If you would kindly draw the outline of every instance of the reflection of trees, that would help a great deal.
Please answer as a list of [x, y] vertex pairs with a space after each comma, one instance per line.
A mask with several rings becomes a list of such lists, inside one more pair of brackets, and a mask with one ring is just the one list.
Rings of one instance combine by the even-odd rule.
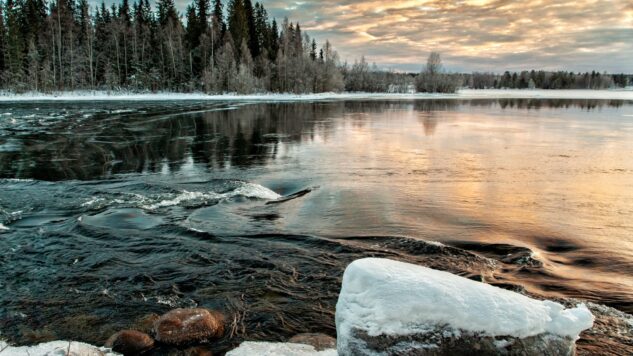
[[195, 163], [204, 163], [210, 168], [222, 168], [230, 166], [244, 167], [265, 164], [267, 160], [276, 158], [280, 141], [291, 143], [311, 138], [301, 135], [305, 132], [310, 132], [315, 124], [324, 118], [331, 118], [342, 111], [342, 103], [336, 104], [261, 104], [244, 106], [236, 110], [210, 111], [191, 114], [184, 113], [171, 116], [167, 113], [157, 113], [137, 114], [121, 117], [102, 115], [81, 126], [72, 127], [68, 122], [49, 129], [48, 133], [30, 132], [18, 136], [23, 145], [19, 152], [0, 152], [0, 177], [34, 178], [43, 180], [86, 179], [99, 178], [119, 173], [160, 171], [166, 162], [172, 170], [178, 170], [190, 156]]
[[442, 111], [455, 111], [462, 107], [499, 107], [503, 109], [578, 108], [585, 110], [623, 106], [623, 101], [578, 100], [504, 99], [500, 100], [479, 99], [467, 101], [455, 100], [380, 101], [361, 101], [284, 104], [255, 104], [241, 106], [233, 110], [208, 111], [218, 108], [218, 104], [171, 104], [159, 105], [135, 104], [146, 111], [123, 115], [102, 113], [78, 123], [72, 115], [63, 122], [42, 129], [37, 127], [31, 131], [22, 131], [0, 137], [0, 144], [10, 138], [19, 141], [22, 146], [18, 152], [0, 152], [0, 177], [34, 178], [43, 180], [86, 179], [102, 178], [119, 173], [160, 171], [166, 163], [173, 170], [178, 170], [190, 157], [195, 163], [204, 165], [210, 169], [263, 165], [278, 157], [280, 142], [291, 144], [313, 139], [317, 134], [327, 139], [332, 126], [343, 120], [352, 120], [352, 125], [363, 126], [371, 113], [388, 113], [398, 120], [400, 111], [417, 111], [426, 135], [434, 135], [438, 122], [435, 114]]

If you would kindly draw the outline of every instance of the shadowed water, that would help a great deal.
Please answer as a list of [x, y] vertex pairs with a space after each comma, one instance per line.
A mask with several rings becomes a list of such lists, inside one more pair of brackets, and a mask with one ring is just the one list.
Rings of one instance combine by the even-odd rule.
[[520, 100], [426, 101], [322, 102], [296, 104], [171, 102], [161, 103], [0, 103], [0, 326], [0, 335], [20, 344], [55, 339], [72, 339], [101, 344], [115, 331], [137, 325], [144, 316], [178, 307], [201, 306], [223, 310], [229, 320], [228, 336], [214, 347], [221, 352], [243, 339], [284, 340], [302, 331], [335, 334], [334, 309], [344, 268], [352, 260], [367, 256], [379, 256], [419, 263], [543, 297], [576, 297], [609, 305], [633, 313], [633, 117], [632, 103], [613, 101]]

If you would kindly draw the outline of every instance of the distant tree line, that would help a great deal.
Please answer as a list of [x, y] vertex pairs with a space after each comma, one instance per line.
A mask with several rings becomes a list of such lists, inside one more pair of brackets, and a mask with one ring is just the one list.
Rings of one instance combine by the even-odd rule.
[[230, 0], [225, 8], [220, 0], [196, 0], [188, 6], [183, 20], [175, 8], [174, 0], [157, 0], [157, 10], [153, 10], [148, 0], [139, 0], [130, 4], [129, 0], [108, 7], [103, 3], [92, 12], [87, 0], [55, 0], [48, 4], [43, 0], [0, 0], [0, 88], [15, 91], [40, 91], [94, 89], [108, 89], [188, 91], [227, 92], [247, 93], [261, 91], [303, 93], [344, 90], [344, 85], [336, 53], [328, 41], [320, 49], [316, 42], [301, 30], [300, 24], [292, 24], [286, 19], [280, 24], [270, 19], [263, 5], [246, 0]]
[[600, 89], [623, 88], [633, 84], [633, 76], [624, 74], [611, 74], [594, 72], [578, 73], [561, 71], [557, 72], [539, 71], [506, 72], [502, 74], [476, 72], [471, 74], [457, 73], [449, 73], [443, 69], [440, 54], [433, 51], [429, 56], [427, 63], [420, 73], [399, 73], [379, 69], [376, 65], [369, 66], [363, 58], [355, 63], [350, 67], [346, 64], [342, 66], [346, 91], [373, 92], [412, 92], [414, 87], [416, 92], [438, 93], [454, 93], [461, 87], [476, 89]]
[[502, 75], [491, 73], [474, 73], [465, 77], [465, 85], [474, 89], [500, 88], [517, 89], [606, 89], [619, 87], [622, 88], [628, 86], [630, 82], [630, 77], [624, 74], [620, 74], [612, 75], [595, 71], [583, 73], [579, 73], [560, 71], [556, 72], [540, 71], [532, 71], [512, 72], [507, 71]]

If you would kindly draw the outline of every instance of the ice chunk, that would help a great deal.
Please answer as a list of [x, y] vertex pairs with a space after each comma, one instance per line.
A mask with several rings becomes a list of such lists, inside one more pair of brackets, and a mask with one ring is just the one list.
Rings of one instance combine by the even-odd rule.
[[347, 350], [347, 344], [359, 332], [367, 337], [388, 336], [402, 336], [420, 334], [439, 333], [439, 339], [446, 332], [458, 331], [491, 338], [491, 342], [497, 337], [527, 338], [539, 335], [551, 335], [570, 340], [572, 345], [582, 331], [593, 326], [594, 317], [584, 304], [568, 310], [558, 303], [532, 299], [520, 294], [471, 280], [448, 273], [410, 264], [385, 259], [369, 258], [353, 262], [344, 273], [343, 284], [336, 311], [336, 320], [338, 336], [338, 351]]

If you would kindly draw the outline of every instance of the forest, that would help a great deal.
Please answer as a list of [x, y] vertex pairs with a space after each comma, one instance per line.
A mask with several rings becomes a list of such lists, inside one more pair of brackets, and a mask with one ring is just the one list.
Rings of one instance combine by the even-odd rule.
[[7, 0], [0, 8], [0, 71], [3, 89], [16, 92], [35, 91], [39, 92], [89, 89], [170, 91], [187, 92], [192, 91], [249, 93], [262, 91], [303, 93], [310, 92], [339, 91], [343, 89], [343, 78], [337, 66], [339, 61], [336, 53], [328, 41], [320, 47], [301, 30], [300, 24], [293, 24], [285, 20], [281, 23], [269, 18], [263, 5], [246, 0], [230, 0], [225, 7], [221, 0], [197, 0], [188, 7], [182, 19], [173, 0], [158, 0], [155, 12], [148, 0], [140, 0], [131, 4], [127, 0], [107, 8], [103, 3], [93, 11], [87, 0], [58, 0], [49, 4], [42, 0]]
[[269, 92], [294, 93], [339, 92], [455, 92], [459, 87], [480, 88], [602, 89], [628, 86], [631, 77], [594, 72], [588, 73], [525, 71], [518, 73], [448, 73], [442, 66], [439, 53], [431, 53], [421, 73], [405, 73], [382, 69], [361, 59], [352, 64], [342, 63], [329, 40], [320, 45], [302, 30], [300, 24], [285, 19], [280, 23], [270, 18], [264, 5], [247, 0], [230, 0], [226, 5], [220, 0], [194, 0], [181, 16], [172, 0], [157, 0], [155, 8], [146, 0], [131, 3], [126, 0], [108, 7], [103, 3], [93, 9], [87, 0], [58, 0], [48, 3], [43, 0], [0, 0], [0, 90], [12, 92], [43, 92], [80, 90], [201, 92], [212, 93], [242, 93]]

